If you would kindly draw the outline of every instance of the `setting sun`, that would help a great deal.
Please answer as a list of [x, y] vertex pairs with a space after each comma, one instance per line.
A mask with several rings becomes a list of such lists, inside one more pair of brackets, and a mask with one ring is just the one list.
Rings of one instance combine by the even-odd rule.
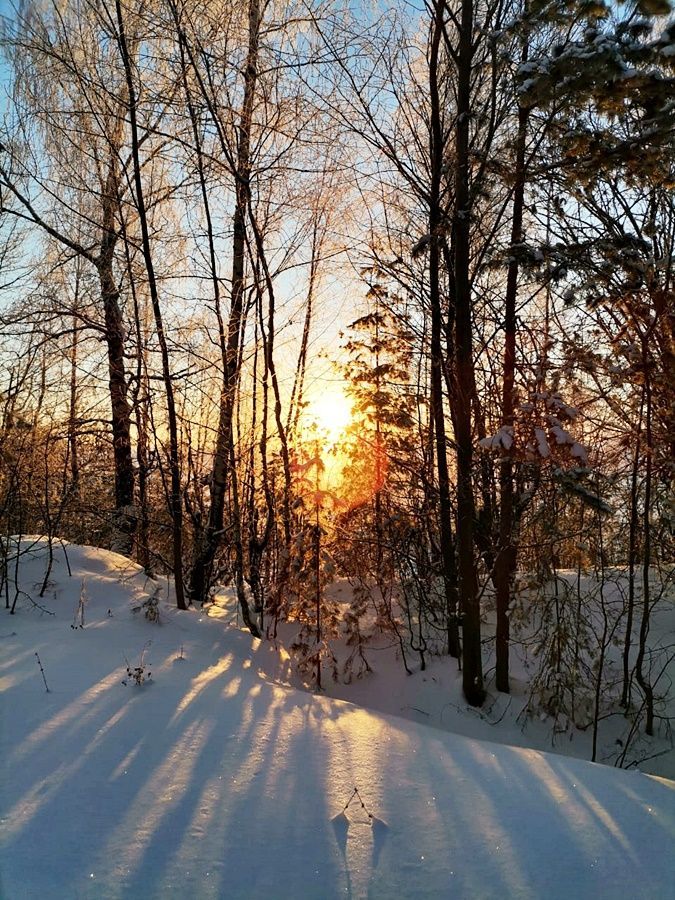
[[325, 432], [329, 442], [335, 443], [352, 419], [352, 407], [351, 402], [340, 387], [330, 385], [322, 390], [309, 403], [304, 414], [304, 419], [307, 426], [316, 425], [320, 431]]

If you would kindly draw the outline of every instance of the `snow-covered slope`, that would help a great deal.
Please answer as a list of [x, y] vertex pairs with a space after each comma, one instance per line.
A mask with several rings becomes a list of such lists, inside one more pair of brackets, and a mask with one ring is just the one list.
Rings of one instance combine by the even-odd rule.
[[[271, 683], [261, 669], [270, 654], [257, 652], [249, 636], [197, 611], [180, 613], [162, 604], [159, 625], [132, 611], [152, 589], [138, 569], [113, 553], [67, 546], [72, 578], [67, 573], [63, 549], [57, 548], [52, 582], [42, 603], [53, 615], [42, 612], [22, 596], [15, 616], [5, 615], [0, 635], [2, 689], [0, 895], [8, 900], [23, 898], [247, 898], [418, 897], [497, 898], [672, 897], [674, 880], [675, 782], [539, 752], [476, 741]], [[22, 564], [22, 586], [35, 600], [44, 571], [44, 545], [36, 545], [33, 559]], [[146, 682], [139, 686], [126, 677], [125, 656], [132, 668], [140, 663], [143, 647]], [[72, 628], [83, 579], [87, 597], [83, 628]], [[46, 693], [35, 652], [40, 657], [49, 688]], [[341, 815], [356, 786], [366, 809], [356, 796]]]

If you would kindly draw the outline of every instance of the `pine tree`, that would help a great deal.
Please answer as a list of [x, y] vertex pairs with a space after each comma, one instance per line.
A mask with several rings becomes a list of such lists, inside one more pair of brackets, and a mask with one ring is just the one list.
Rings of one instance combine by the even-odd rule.
[[335, 523], [338, 533], [346, 544], [340, 555], [342, 566], [353, 583], [353, 601], [345, 617], [346, 640], [353, 651], [346, 664], [345, 674], [351, 678], [351, 665], [358, 657], [362, 669], [369, 669], [364, 650], [372, 632], [363, 625], [369, 611], [374, 611], [373, 628], [401, 634], [402, 625], [396, 606], [394, 585], [400, 573], [398, 564], [399, 518], [413, 516], [416, 504], [408, 476], [416, 467], [413, 434], [416, 392], [410, 381], [411, 335], [404, 318], [397, 318], [393, 311], [400, 301], [380, 283], [374, 283], [368, 291], [373, 310], [351, 323], [344, 347], [349, 359], [344, 368], [347, 390], [353, 401], [353, 419], [339, 451], [345, 459], [340, 478], [340, 511]]
[[324, 465], [321, 455], [321, 441], [318, 431], [314, 440], [307, 442], [312, 451], [301, 454], [292, 465], [296, 498], [294, 504], [296, 526], [291, 543], [288, 562], [284, 615], [290, 621], [297, 621], [300, 626], [291, 648], [298, 671], [311, 679], [316, 690], [323, 690], [323, 661], [329, 664], [333, 677], [337, 678], [337, 659], [331, 645], [331, 639], [337, 636], [340, 616], [337, 603], [326, 593], [326, 587], [334, 580], [335, 564], [326, 541], [327, 531], [325, 518], [328, 505], [334, 501], [333, 494], [322, 487]]

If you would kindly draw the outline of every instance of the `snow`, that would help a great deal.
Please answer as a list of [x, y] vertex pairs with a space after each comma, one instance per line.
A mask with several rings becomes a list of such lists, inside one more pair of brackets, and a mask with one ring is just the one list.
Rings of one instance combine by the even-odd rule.
[[518, 88], [518, 93], [523, 94], [528, 93], [537, 83], [537, 78], [528, 78], [523, 81]]
[[579, 459], [584, 466], [588, 465], [588, 455], [586, 449], [582, 445], [575, 441], [572, 441], [571, 449], [570, 452], [572, 456]]
[[497, 449], [502, 448], [507, 451], [513, 446], [513, 426], [502, 426], [495, 435], [484, 438], [479, 441], [479, 445], [485, 449]]
[[559, 424], [552, 416], [548, 418], [552, 422], [550, 430], [552, 435], [555, 437], [557, 444], [562, 445], [568, 444], [570, 445], [574, 444], [574, 441], [570, 434], [564, 429]]
[[[6, 615], [0, 637], [3, 696], [0, 885], [2, 898], [195, 898], [472, 897], [666, 897], [673, 885], [672, 837], [675, 826], [675, 782], [532, 750], [471, 739], [281, 684], [289, 663], [283, 653], [232, 626], [225, 610], [179, 612], [161, 600], [159, 624], [132, 610], [157, 591], [138, 568], [120, 556], [99, 549], [55, 546], [55, 567], [42, 604], [52, 616], [21, 596], [15, 616]], [[35, 601], [44, 572], [45, 542], [37, 542], [22, 564], [22, 587]], [[125, 678], [127, 665], [141, 664], [152, 676], [139, 687]], [[86, 599], [83, 629], [76, 626], [82, 582]], [[46, 693], [34, 653], [38, 652], [50, 690]]]
[[550, 449], [545, 431], [540, 427], [535, 427], [534, 432], [537, 442], [537, 447], [539, 454], [542, 458], [548, 458], [550, 455]]

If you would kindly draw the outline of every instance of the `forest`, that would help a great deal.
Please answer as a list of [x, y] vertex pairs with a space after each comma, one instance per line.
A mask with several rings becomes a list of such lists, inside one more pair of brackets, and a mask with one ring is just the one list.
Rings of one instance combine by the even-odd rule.
[[[63, 543], [108, 549], [138, 564], [181, 611], [208, 610], [225, 590], [236, 600], [236, 619], [253, 638], [287, 652], [295, 677], [316, 693], [367, 682], [377, 672], [380, 647], [391, 646], [402, 672], [431, 672], [438, 658], [449, 657], [467, 707], [482, 716], [500, 694], [519, 697], [522, 720], [545, 720], [553, 742], [584, 732], [590, 758], [624, 768], [672, 752], [675, 408], [675, 24], [666, 0], [185, 0], [20, 0], [0, 5], [0, 584], [7, 628], [47, 607], [53, 566]], [[28, 535], [46, 541], [45, 565], [29, 588], [19, 578], [30, 554]]]

